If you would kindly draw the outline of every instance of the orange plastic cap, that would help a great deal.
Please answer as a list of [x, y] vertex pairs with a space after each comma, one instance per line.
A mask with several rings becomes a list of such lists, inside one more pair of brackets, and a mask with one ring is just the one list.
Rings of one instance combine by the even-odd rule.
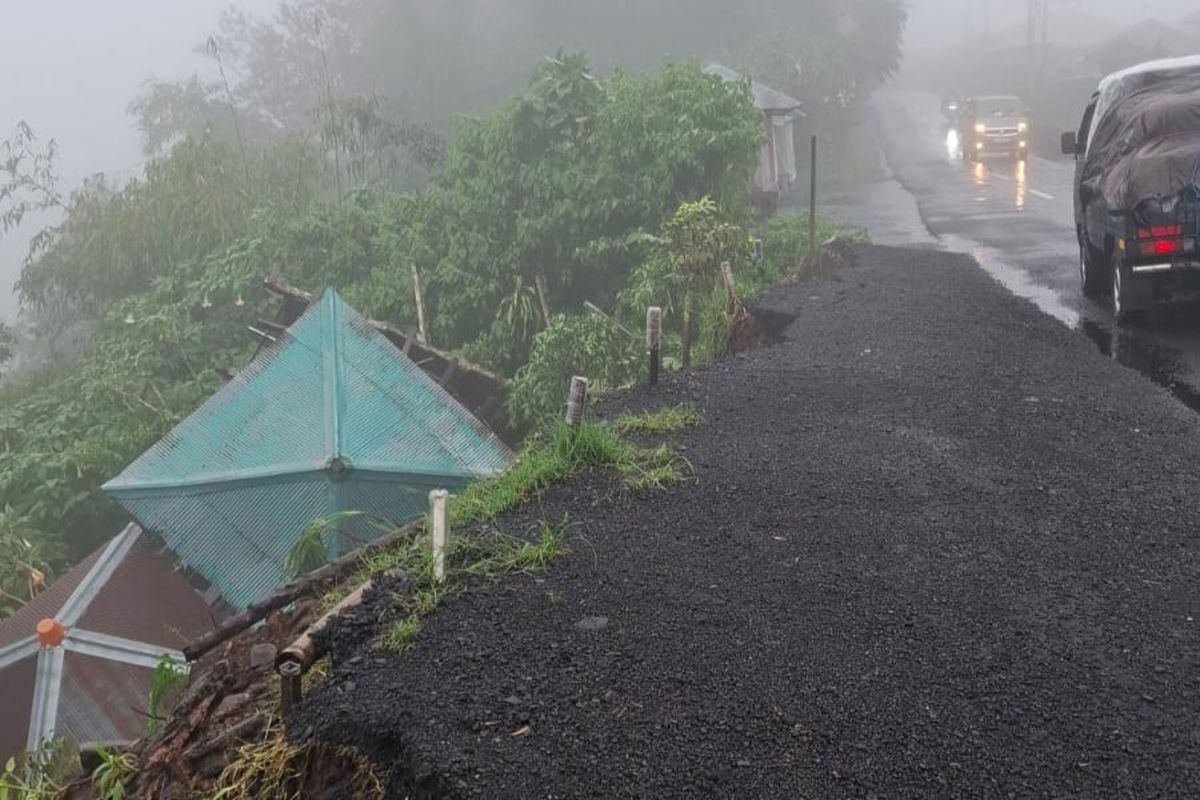
[[66, 628], [58, 621], [52, 618], [45, 618], [38, 622], [36, 629], [37, 637], [39, 644], [43, 647], [55, 647], [61, 645], [66, 635]]

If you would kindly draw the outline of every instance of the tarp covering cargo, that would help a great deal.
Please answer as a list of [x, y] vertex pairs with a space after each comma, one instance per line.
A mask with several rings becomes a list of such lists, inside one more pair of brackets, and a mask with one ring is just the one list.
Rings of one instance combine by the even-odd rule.
[[1191, 65], [1160, 70], [1145, 70], [1117, 76], [1102, 86], [1095, 127], [1088, 146], [1082, 181], [1085, 193], [1102, 196], [1109, 211], [1130, 210], [1145, 200], [1173, 196], [1197, 182], [1200, 163], [1200, 67]]

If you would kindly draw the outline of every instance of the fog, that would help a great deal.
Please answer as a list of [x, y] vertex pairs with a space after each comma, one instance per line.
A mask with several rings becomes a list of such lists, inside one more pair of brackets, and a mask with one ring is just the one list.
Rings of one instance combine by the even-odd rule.
[[[994, 36], [1007, 32], [1025, 35], [1028, 9], [1028, 0], [911, 0], [907, 40], [910, 56], [919, 57], [921, 48], [944, 46], [961, 40], [968, 35], [982, 33], [986, 23]], [[1050, 0], [1050, 41], [1077, 44], [1100, 42], [1149, 17], [1169, 24], [1200, 8], [1196, 0]]]
[[[0, 51], [0, 66], [10, 78], [0, 96], [0, 135], [10, 136], [18, 120], [27, 120], [43, 138], [56, 138], [60, 147], [59, 171], [67, 190], [89, 174], [101, 171], [121, 179], [138, 175], [144, 162], [138, 136], [126, 108], [141, 86], [149, 78], [176, 79], [199, 71], [211, 77], [212, 64], [195, 50], [216, 27], [229, 0], [114, 0], [101, 3], [70, 0], [16, 3], [8, 0], [5, 45]], [[1027, 0], [911, 0], [906, 38], [906, 65], [933, 61], [943, 51], [983, 37], [985, 30], [995, 46], [1016, 46], [1025, 40]], [[1060, 46], [1079, 47], [1102, 41], [1148, 17], [1171, 24], [1197, 9], [1196, 0], [1050, 0], [1049, 40]], [[29, 218], [23, 228], [0, 239], [0, 319], [15, 317], [18, 304], [10, 289], [19, 272], [30, 237], [46, 219]], [[429, 112], [444, 91], [434, 91], [438, 83], [455, 80], [453, 70], [436, 69], [421, 82], [429, 87], [429, 97], [413, 97], [413, 104]], [[236, 6], [258, 17], [273, 13], [278, 0], [238, 0]], [[610, 53], [597, 54], [600, 64], [621, 54], [621, 44], [613, 44]], [[573, 37], [589, 39], [590, 24], [579, 25]], [[539, 25], [537, 19], [508, 20], [509, 25]], [[526, 65], [506, 65], [509, 72], [524, 74]], [[570, 28], [558, 30], [559, 38], [570, 38]], [[703, 21], [691, 20], [686, 23], [703, 29]], [[491, 20], [486, 27], [496, 30], [499, 23]], [[477, 50], [487, 52], [485, 40]]]
[[[64, 189], [76, 185], [85, 176], [100, 171], [124, 178], [136, 175], [143, 165], [139, 138], [126, 109], [143, 82], [153, 77], [172, 80], [212, 66], [194, 50], [216, 26], [221, 10], [231, 5], [229, 0], [39, 0], [5, 0], [4, 44], [0, 49], [0, 72], [9, 77], [0, 96], [0, 137], [10, 136], [19, 120], [29, 121], [40, 137], [57, 139]], [[30, 238], [43, 220], [30, 217], [22, 228], [0, 238], [0, 319], [14, 319], [18, 306], [11, 288], [19, 272]], [[254, 13], [269, 13], [276, 0], [238, 0], [236, 5]]]

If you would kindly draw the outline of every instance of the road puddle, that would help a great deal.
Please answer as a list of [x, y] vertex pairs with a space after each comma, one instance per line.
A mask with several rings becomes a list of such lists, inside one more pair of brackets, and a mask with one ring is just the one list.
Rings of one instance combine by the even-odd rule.
[[1080, 312], [1070, 307], [1053, 289], [1036, 282], [1023, 270], [1010, 266], [999, 251], [951, 234], [945, 234], [939, 238], [947, 250], [971, 254], [979, 264], [990, 276], [1015, 295], [1031, 301], [1042, 311], [1072, 328], [1079, 328], [1081, 320]]
[[1169, 391], [1181, 402], [1194, 411], [1200, 412], [1200, 391], [1180, 378], [1185, 371], [1176, 353], [1172, 350], [1155, 342], [1151, 334], [1145, 331], [1127, 331], [1116, 328], [1110, 323], [1084, 319], [1079, 328], [1103, 355], [1111, 358], [1124, 366], [1138, 371]]

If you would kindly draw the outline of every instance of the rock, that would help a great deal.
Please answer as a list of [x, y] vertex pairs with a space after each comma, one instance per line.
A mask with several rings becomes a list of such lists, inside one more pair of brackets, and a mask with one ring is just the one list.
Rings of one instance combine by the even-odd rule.
[[255, 644], [251, 649], [250, 654], [250, 663], [251, 667], [256, 669], [261, 667], [273, 665], [277, 653], [277, 649], [275, 645], [268, 643]]
[[251, 699], [250, 693], [241, 693], [229, 695], [222, 699], [213, 714], [213, 719], [218, 720], [222, 719], [238, 711], [247, 705]]
[[585, 618], [576, 623], [576, 628], [583, 631], [594, 632], [601, 631], [607, 628], [609, 621], [607, 617], [599, 616]]

